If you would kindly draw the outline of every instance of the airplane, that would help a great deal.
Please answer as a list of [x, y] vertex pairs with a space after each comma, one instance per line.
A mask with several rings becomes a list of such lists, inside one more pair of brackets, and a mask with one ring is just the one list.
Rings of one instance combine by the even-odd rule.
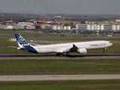
[[112, 46], [112, 43], [109, 41], [104, 40], [94, 41], [77, 42], [65, 43], [54, 44], [42, 45], [33, 45], [29, 43], [19, 34], [15, 34], [16, 41], [18, 45], [18, 48], [16, 49], [20, 49], [25, 50], [29, 52], [38, 54], [39, 53], [56, 53], [56, 55], [60, 55], [64, 54], [62, 55], [72, 52], [76, 52], [82, 54], [82, 55], [86, 55], [88, 50], [91, 49], [106, 48]]

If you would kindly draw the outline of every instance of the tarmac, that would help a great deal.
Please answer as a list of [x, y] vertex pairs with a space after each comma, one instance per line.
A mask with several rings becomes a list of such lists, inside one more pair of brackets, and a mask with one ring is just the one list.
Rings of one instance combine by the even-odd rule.
[[109, 59], [109, 60], [111, 59], [114, 60], [112, 59], [116, 60], [120, 60], [120, 56], [90, 56], [76, 57], [71, 57], [59, 56], [61, 57], [57, 56], [42, 56], [36, 57], [28, 56], [30, 57], [25, 57], [19, 56], [21, 57], [16, 56], [18, 57], [15, 56], [13, 57], [0, 57], [0, 60], [26, 60], [24, 59], [29, 60], [52, 60], [50, 59], [55, 60], [73, 60], [71, 59], [76, 60], [89, 60], [87, 59], [92, 60], [96, 60], [100, 59], [99, 60]]
[[120, 74], [97, 74], [99, 75], [95, 74], [89, 74], [91, 75], [86, 74], [84, 75], [4, 75], [2, 76], [1, 74], [0, 79], [1, 82], [6, 82], [10, 81], [11, 82], [16, 81], [14, 82], [19, 81], [19, 82], [22, 81], [60, 81], [65, 80], [63, 81], [70, 80], [120, 80]]

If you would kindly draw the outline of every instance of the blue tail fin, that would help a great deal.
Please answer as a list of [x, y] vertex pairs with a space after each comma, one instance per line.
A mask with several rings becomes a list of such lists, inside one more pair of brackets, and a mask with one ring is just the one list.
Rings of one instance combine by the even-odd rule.
[[29, 46], [29, 43], [19, 34], [15, 34], [16, 41], [19, 47], [20, 48], [24, 48], [24, 46]]
[[23, 49], [29, 51], [27, 52], [38, 53], [35, 48], [31, 45], [19, 34], [15, 34], [16, 41], [19, 47], [17, 48], [19, 49]]

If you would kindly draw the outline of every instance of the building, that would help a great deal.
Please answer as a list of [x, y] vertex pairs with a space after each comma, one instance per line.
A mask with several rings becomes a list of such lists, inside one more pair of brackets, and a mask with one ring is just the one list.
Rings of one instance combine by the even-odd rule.
[[112, 26], [112, 30], [115, 31], [120, 31], [120, 24], [113, 24]]
[[93, 31], [98, 30], [96, 31], [101, 31], [105, 30], [104, 25], [105, 24], [87, 24], [86, 27], [87, 30]]
[[30, 22], [18, 22], [16, 26], [16, 29], [35, 29], [35, 27], [34, 23]]

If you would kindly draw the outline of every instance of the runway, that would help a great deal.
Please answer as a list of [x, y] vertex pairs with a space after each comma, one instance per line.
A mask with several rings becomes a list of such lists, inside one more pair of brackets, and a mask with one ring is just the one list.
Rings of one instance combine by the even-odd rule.
[[9, 57], [0, 57], [0, 60], [26, 60], [24, 59], [29, 60], [51, 60], [49, 59], [54, 60], [73, 60], [71, 59], [76, 60], [89, 60], [87, 59], [92, 60], [99, 60], [97, 59], [101, 60], [108, 59], [110, 60], [111, 59], [120, 60], [120, 56], [90, 56], [76, 57], [72, 57], [58, 56], [41, 56], [37, 57], [31, 56], [27, 57], [23, 56], [17, 56], [11, 57], [7, 56]]
[[[0, 75], [0, 81], [6, 82], [11, 81], [9, 82], [16, 81], [14, 82], [19, 81], [52, 81], [67, 80], [120, 80], [120, 74], [82, 74], [80, 75]], [[78, 57], [74, 57], [58, 56], [38, 56], [32, 55], [34, 56], [30, 55], [0, 55], [0, 60], [26, 60], [24, 59], [29, 60], [51, 60], [49, 59], [57, 60], [89, 60], [87, 59], [92, 60], [100, 60], [109, 59], [120, 60], [120, 55], [97, 55], [95, 56], [91, 55], [80, 57], [76, 56]]]
[[0, 80], [1, 82], [5, 82], [6, 80], [6, 82], [11, 81], [11, 82], [14, 81], [52, 81], [67, 80], [120, 80], [120, 74], [95, 74], [97, 75], [93, 74], [89, 75], [85, 74], [87, 75], [6, 75], [0, 76]]

